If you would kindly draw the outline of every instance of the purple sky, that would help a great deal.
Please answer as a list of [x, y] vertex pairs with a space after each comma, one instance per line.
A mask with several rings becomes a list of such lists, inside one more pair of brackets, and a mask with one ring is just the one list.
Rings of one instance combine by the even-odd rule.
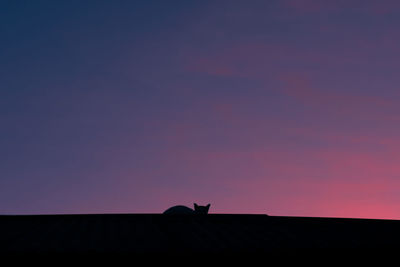
[[400, 2], [392, 0], [361, 0], [179, 1], [100, 1], [27, 1], [1, 1], [0, 11], [0, 214], [161, 212], [173, 204], [211, 203], [210, 213], [265, 213], [276, 215], [390, 218], [400, 219], [400, 74]]

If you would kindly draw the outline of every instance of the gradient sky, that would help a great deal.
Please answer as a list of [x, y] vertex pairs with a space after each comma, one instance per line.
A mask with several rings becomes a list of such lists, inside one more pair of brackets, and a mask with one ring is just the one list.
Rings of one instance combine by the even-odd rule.
[[1, 0], [0, 5], [0, 214], [90, 213], [158, 213], [173, 205], [211, 204], [210, 213], [266, 213], [274, 215], [379, 218], [400, 218], [400, 2], [395, 0], [328, 0], [210, 1], [164, 0], [122, 1], [116, 0], [14, 1]]

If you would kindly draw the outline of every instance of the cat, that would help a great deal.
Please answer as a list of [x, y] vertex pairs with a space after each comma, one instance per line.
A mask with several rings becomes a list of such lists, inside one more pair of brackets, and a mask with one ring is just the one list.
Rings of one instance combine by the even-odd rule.
[[171, 215], [179, 214], [177, 215], [186, 214], [208, 214], [209, 208], [210, 208], [210, 204], [209, 204], [205, 206], [200, 206], [195, 203], [194, 204], [194, 209], [181, 205], [174, 206], [169, 208], [162, 213], [165, 214], [169, 214], [167, 215], [173, 214]]

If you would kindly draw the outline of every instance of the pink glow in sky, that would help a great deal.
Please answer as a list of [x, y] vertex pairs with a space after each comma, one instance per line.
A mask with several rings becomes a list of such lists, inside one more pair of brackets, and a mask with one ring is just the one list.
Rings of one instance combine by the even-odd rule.
[[397, 72], [400, 67], [400, 5], [397, 1], [317, 0], [227, 1], [153, 1], [25, 1], [0, 4], [0, 134], [0, 214], [81, 213], [158, 213], [173, 205], [211, 204], [210, 213], [265, 213], [273, 215], [377, 218], [400, 219], [400, 77]]

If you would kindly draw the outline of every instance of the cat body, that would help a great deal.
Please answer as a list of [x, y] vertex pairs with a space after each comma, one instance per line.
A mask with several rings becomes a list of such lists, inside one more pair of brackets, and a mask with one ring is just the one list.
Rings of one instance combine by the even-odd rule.
[[206, 206], [200, 206], [195, 203], [194, 204], [194, 209], [181, 205], [174, 206], [169, 208], [163, 212], [163, 214], [174, 215], [189, 214], [187, 215], [196, 214], [208, 214], [208, 209], [209, 211], [210, 204], [209, 204]]

